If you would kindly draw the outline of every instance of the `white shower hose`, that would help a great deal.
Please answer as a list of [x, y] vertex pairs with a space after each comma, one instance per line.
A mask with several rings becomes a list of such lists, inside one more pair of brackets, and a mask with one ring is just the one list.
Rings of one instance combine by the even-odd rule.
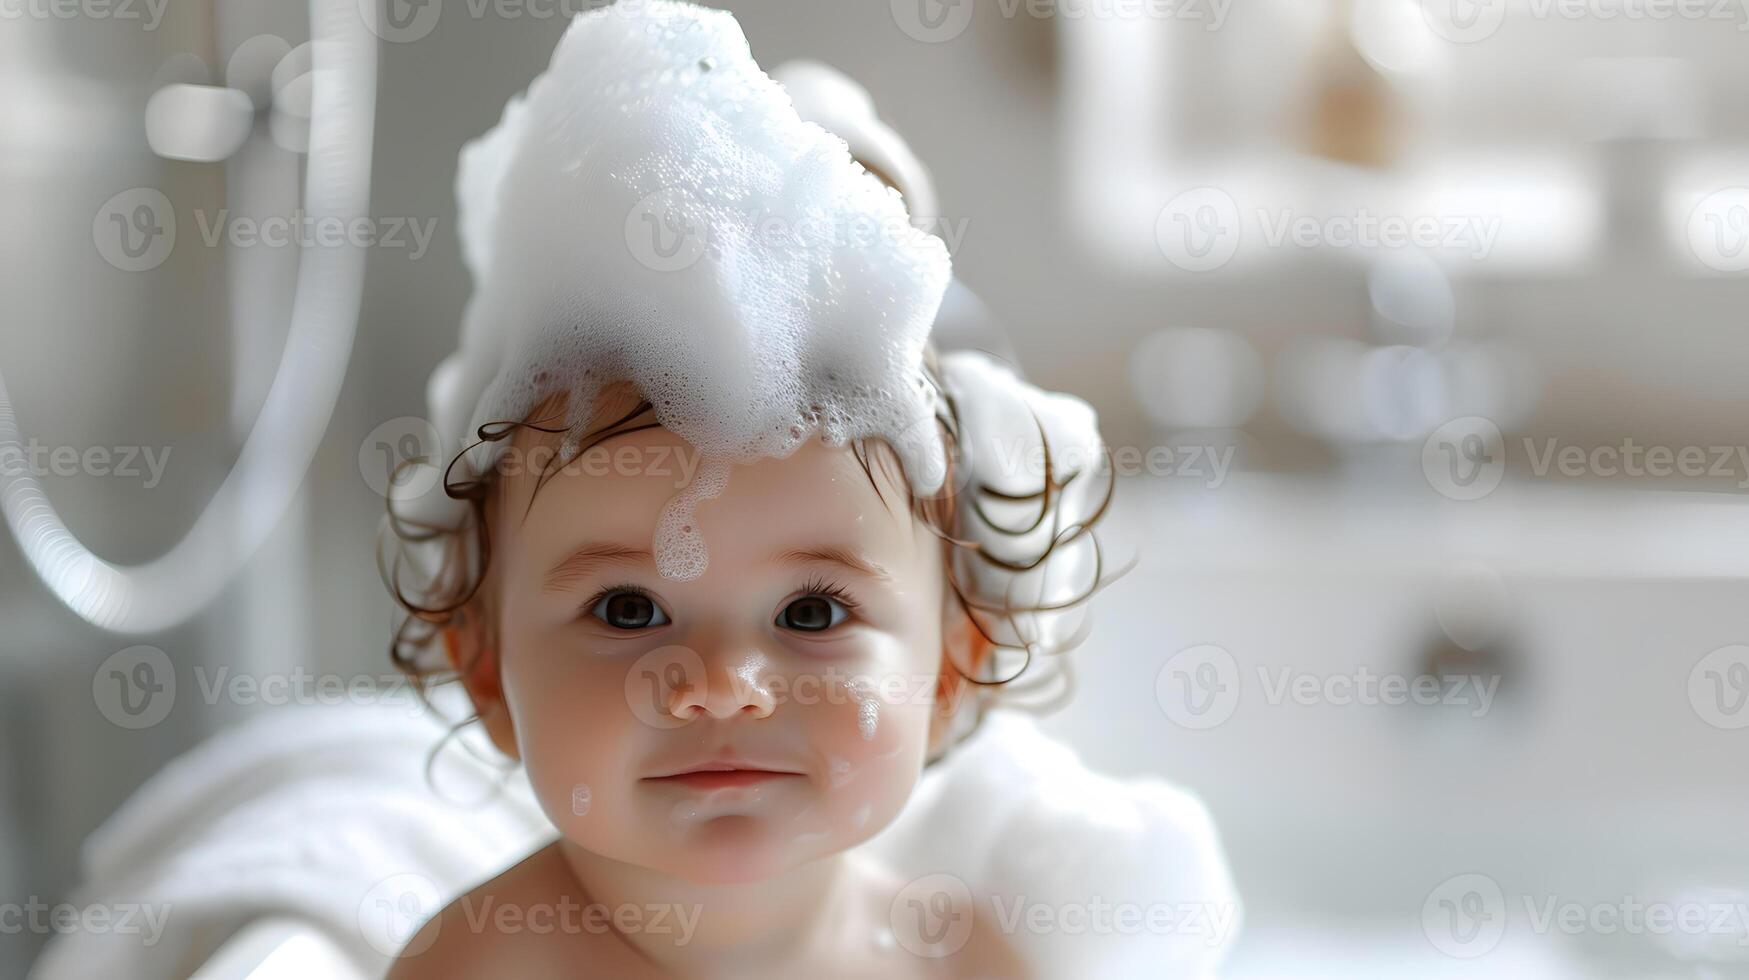
[[[350, 356], [357, 324], [364, 270], [364, 250], [353, 246], [303, 250], [285, 350], [264, 405], [232, 471], [184, 538], [161, 557], [140, 566], [119, 567], [96, 556], [65, 526], [27, 466], [0, 465], [0, 507], [27, 560], [56, 597], [85, 620], [115, 633], [146, 634], [172, 628], [199, 612], [219, 594], [271, 533], [293, 501], [330, 420]], [[361, 16], [357, 0], [311, 0], [313, 87], [305, 196], [305, 212], [318, 221], [347, 221], [367, 215], [376, 89], [376, 40]], [[22, 460], [24, 449], [10, 395], [0, 375], [0, 462]]]

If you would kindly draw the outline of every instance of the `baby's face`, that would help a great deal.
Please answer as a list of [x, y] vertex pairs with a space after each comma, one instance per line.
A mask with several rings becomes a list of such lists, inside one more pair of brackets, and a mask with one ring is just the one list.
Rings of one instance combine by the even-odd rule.
[[493, 574], [501, 679], [518, 750], [544, 810], [570, 842], [602, 856], [703, 882], [752, 881], [845, 849], [883, 828], [905, 803], [926, 757], [942, 661], [945, 596], [940, 540], [908, 511], [906, 491], [873, 466], [884, 501], [852, 451], [811, 442], [788, 458], [732, 467], [726, 490], [695, 512], [710, 559], [702, 576], [687, 582], [661, 578], [650, 553], [659, 514], [698, 459], [695, 450], [668, 430], [657, 427], [613, 438], [594, 452], [597, 465], [572, 465], [535, 490], [534, 475], [507, 475], [494, 522]]

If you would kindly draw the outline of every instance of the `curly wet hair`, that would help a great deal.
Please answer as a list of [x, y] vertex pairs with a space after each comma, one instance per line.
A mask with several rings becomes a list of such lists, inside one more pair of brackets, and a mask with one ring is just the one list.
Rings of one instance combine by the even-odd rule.
[[[1115, 488], [1115, 470], [1109, 465], [1059, 470], [1039, 419], [1034, 417], [1044, 449], [1042, 475], [1036, 491], [1018, 494], [983, 485], [958, 486], [966, 477], [956, 475], [962, 431], [959, 408], [942, 383], [937, 356], [932, 347], [924, 352], [923, 375], [938, 393], [936, 423], [947, 451], [948, 475], [939, 494], [911, 495], [905, 505], [942, 543], [946, 583], [983, 640], [966, 664], [945, 650], [941, 695], [962, 682], [970, 685], [972, 711], [931, 763], [976, 729], [986, 710], [996, 702], [1045, 713], [1065, 703], [1074, 686], [1066, 653], [1086, 637], [1086, 628], [1050, 646], [1024, 642], [1023, 615], [1067, 610], [1081, 605], [1128, 569], [1108, 573], [1095, 527], [1108, 512]], [[378, 570], [400, 611], [390, 646], [390, 657], [428, 707], [442, 714], [429, 697], [436, 687], [469, 676], [476, 664], [451, 664], [442, 651], [444, 631], [478, 617], [489, 626], [493, 621], [491, 588], [484, 588], [493, 548], [490, 506], [501, 481], [494, 469], [481, 476], [457, 476], [457, 465], [477, 445], [504, 442], [523, 429], [549, 434], [565, 433], [563, 406], [550, 399], [526, 420], [490, 422], [478, 428], [478, 441], [455, 456], [442, 471], [443, 493], [467, 505], [460, 523], [441, 527], [398, 514], [393, 496], [378, 544]], [[1008, 599], [977, 594], [972, 575], [962, 574], [952, 552], [968, 555], [973, 570], [981, 563], [1015, 574], [1040, 567], [1060, 548], [1086, 536], [1093, 543], [1093, 578], [1071, 597], [1045, 605], [1015, 605]], [[1048, 520], [1062, 521], [1058, 500], [1074, 481], [1100, 478], [1106, 481], [1091, 512], [1064, 526], [1054, 527], [1046, 546], [1017, 560], [991, 553], [961, 522], [979, 521], [982, 533], [1013, 541], [1033, 533]], [[652, 404], [638, 396], [635, 407], [589, 432], [570, 453], [555, 455], [539, 472], [536, 490], [576, 456], [616, 436], [659, 426]], [[855, 440], [849, 445], [884, 503], [893, 506], [875, 473], [876, 466], [905, 488], [897, 455], [880, 440]], [[425, 584], [415, 591], [403, 586], [403, 570], [420, 565], [416, 553], [441, 555], [435, 567], [421, 571]], [[988, 505], [1037, 510], [1021, 527], [993, 519]], [[452, 720], [451, 735], [479, 719], [477, 715]], [[402, 466], [429, 464], [428, 460], [408, 460]]]

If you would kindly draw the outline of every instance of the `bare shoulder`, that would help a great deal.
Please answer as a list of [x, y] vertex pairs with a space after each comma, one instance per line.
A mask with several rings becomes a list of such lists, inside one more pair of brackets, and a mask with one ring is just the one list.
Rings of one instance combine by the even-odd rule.
[[569, 928], [583, 906], [556, 846], [550, 844], [496, 877], [458, 897], [424, 925], [404, 947], [387, 976], [387, 980], [459, 980], [488, 976], [618, 976], [614, 971], [619, 952], [613, 942], [582, 928]]

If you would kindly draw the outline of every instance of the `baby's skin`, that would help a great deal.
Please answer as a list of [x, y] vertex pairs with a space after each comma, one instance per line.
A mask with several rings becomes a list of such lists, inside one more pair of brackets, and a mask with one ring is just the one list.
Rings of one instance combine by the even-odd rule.
[[[397, 980], [458, 977], [1022, 977], [1026, 973], [992, 919], [972, 906], [949, 910], [971, 924], [946, 941], [907, 922], [906, 881], [852, 849], [889, 824], [903, 807], [966, 688], [946, 662], [970, 663], [983, 640], [946, 583], [943, 540], [910, 509], [909, 490], [892, 454], [872, 443], [867, 471], [851, 448], [810, 442], [788, 457], [734, 466], [724, 491], [695, 512], [710, 559], [703, 575], [685, 582], [660, 577], [650, 550], [659, 515], [678, 488], [703, 470], [692, 447], [646, 415], [647, 427], [613, 437], [543, 482], [536, 472], [561, 437], [524, 428], [513, 438], [487, 511], [492, 545], [487, 578], [446, 645], [491, 739], [523, 767], [559, 839], [452, 903], [412, 939], [389, 975]], [[597, 419], [617, 420], [638, 403], [635, 393], [617, 386], [598, 399]]]

